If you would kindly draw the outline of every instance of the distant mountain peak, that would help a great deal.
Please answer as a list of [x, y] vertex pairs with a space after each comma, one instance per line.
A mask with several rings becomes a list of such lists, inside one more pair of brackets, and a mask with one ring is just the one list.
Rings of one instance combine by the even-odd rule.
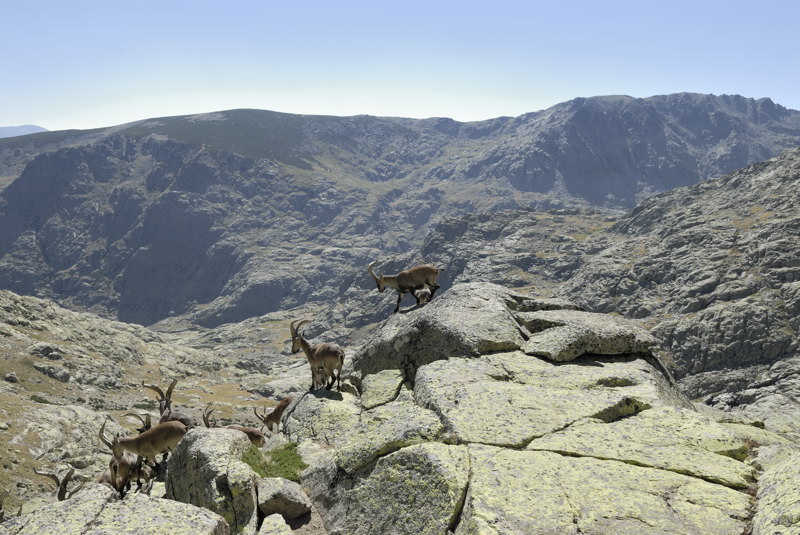
[[49, 130], [36, 125], [22, 125], [20, 126], [0, 126], [0, 138], [15, 137], [34, 133], [45, 132]]

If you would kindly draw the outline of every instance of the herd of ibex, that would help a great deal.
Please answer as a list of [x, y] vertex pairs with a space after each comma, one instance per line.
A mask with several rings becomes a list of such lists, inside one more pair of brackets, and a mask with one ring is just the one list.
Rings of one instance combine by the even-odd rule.
[[[150, 414], [128, 413], [124, 415], [137, 418], [142, 424], [136, 435], [107, 437], [105, 431], [105, 420], [101, 426], [98, 435], [103, 444], [107, 446], [111, 454], [108, 467], [98, 480], [114, 489], [123, 497], [135, 481], [139, 490], [145, 485], [151, 486], [160, 465], [156, 456], [163, 454], [161, 463], [166, 460], [168, 454], [196, 423], [191, 416], [172, 408], [172, 395], [177, 383], [177, 378], [170, 383], [165, 392], [158, 386], [142, 382], [142, 386], [158, 394], [159, 422], [153, 427]], [[312, 320], [302, 319], [289, 322], [293, 354], [302, 350], [308, 359], [312, 380], [310, 390], [322, 388], [329, 390], [337, 383], [337, 390], [341, 390], [341, 374], [345, 356], [344, 348], [334, 343], [322, 343], [312, 344], [306, 340], [299, 328]], [[398, 312], [404, 294], [409, 293], [415, 298], [417, 304], [428, 303], [440, 286], [435, 282], [442, 269], [429, 265], [420, 265], [393, 275], [375, 275], [373, 268], [375, 261], [367, 266], [368, 273], [375, 279], [379, 293], [390, 287], [398, 291], [397, 305], [394, 312]], [[244, 433], [254, 445], [260, 448], [265, 444], [266, 436], [262, 431], [265, 425], [271, 432], [278, 432], [283, 413], [294, 398], [288, 397], [281, 400], [269, 414], [266, 407], [261, 415], [256, 407], [253, 412], [262, 424], [261, 429], [231, 425], [226, 427]], [[69, 466], [69, 471], [62, 477], [46, 472], [36, 472], [55, 480], [57, 487], [53, 499], [64, 500], [82, 488], [82, 484], [68, 491], [67, 487], [75, 471]], [[202, 412], [203, 423], [207, 428], [217, 427], [216, 421], [210, 419], [214, 410], [210, 403]], [[7, 493], [0, 493], [0, 522], [3, 518], [2, 503]]]

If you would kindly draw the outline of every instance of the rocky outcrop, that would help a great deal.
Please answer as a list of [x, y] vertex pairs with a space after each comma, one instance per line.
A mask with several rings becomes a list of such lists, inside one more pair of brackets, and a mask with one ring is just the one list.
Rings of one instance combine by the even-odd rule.
[[[303, 396], [287, 409], [286, 430], [309, 466], [301, 475], [301, 482], [331, 533], [438, 533], [473, 534], [602, 533], [739, 534], [749, 528], [753, 503], [750, 493], [759, 473], [746, 459], [750, 454], [742, 435], [692, 407], [652, 352], [653, 339], [631, 320], [583, 312], [562, 302], [540, 300], [490, 284], [457, 285], [425, 306], [392, 316], [355, 354], [346, 374], [362, 389], [361, 397], [320, 391]], [[550, 331], [562, 331], [566, 324], [583, 336], [539, 336]], [[554, 350], [552, 340], [561, 339], [561, 349]], [[567, 347], [570, 359], [561, 360]]]
[[258, 482], [257, 493], [260, 512], [267, 517], [277, 514], [284, 519], [292, 520], [310, 513], [312, 505], [308, 497], [297, 483], [280, 478], [261, 478]]
[[257, 476], [250, 467], [241, 460], [244, 453], [252, 445], [244, 433], [221, 428], [217, 429], [195, 429], [190, 431], [178, 444], [170, 456], [166, 482], [166, 498], [205, 508], [218, 514], [224, 518], [233, 533], [255, 534], [258, 522], [256, 509], [257, 495]]
[[292, 533], [286, 522], [297, 522], [310, 516], [312, 505], [304, 490], [295, 482], [276, 477], [260, 477], [253, 468], [258, 461], [253, 459], [254, 449], [244, 433], [224, 428], [195, 428], [189, 432], [170, 455], [166, 481], [166, 498], [205, 508], [218, 514], [224, 518], [232, 533], [246, 535]]
[[293, 531], [286, 523], [282, 516], [278, 514], [272, 514], [265, 518], [259, 530], [258, 535], [292, 535]]
[[611, 228], [606, 239], [618, 241], [587, 257], [583, 265], [561, 289], [561, 295], [573, 299], [598, 312], [619, 312], [631, 317], [646, 319], [653, 326], [652, 332], [674, 357], [674, 372], [689, 395], [702, 398], [716, 407], [744, 412], [756, 419], [763, 419], [770, 428], [800, 436], [793, 402], [786, 401], [797, 398], [796, 383], [800, 301], [800, 242], [792, 238], [800, 229], [800, 150], [792, 150], [777, 158], [717, 179], [650, 198]]
[[178, 535], [227, 535], [231, 533], [222, 517], [206, 509], [187, 504], [140, 494], [132, 494], [122, 501], [113, 490], [102, 485], [90, 485], [68, 500], [54, 503], [39, 509], [34, 513], [12, 518], [0, 525], [0, 532], [10, 535], [38, 535], [56, 533], [67, 535], [96, 535], [130, 533], [153, 534], [160, 533]]
[[758, 507], [753, 520], [753, 535], [771, 535], [779, 533], [783, 535], [796, 535], [800, 533], [800, 473], [800, 466], [797, 451], [783, 448], [782, 454], [783, 460], [767, 467], [759, 480], [758, 499]]
[[[792, 474], [798, 445], [764, 427], [764, 423], [704, 406], [700, 410], [681, 393], [655, 353], [651, 336], [634, 320], [583, 311], [563, 300], [542, 299], [487, 283], [457, 284], [427, 304], [394, 314], [348, 355], [344, 383], [353, 387], [346, 391], [298, 392], [284, 414], [284, 434], [271, 437], [268, 448], [293, 440], [307, 467], [300, 475], [300, 486], [278, 478], [260, 478], [241, 458], [252, 447], [244, 434], [228, 429], [193, 428], [169, 456], [164, 500], [131, 493], [117, 506], [105, 499], [88, 507], [93, 514], [105, 509], [148, 534], [134, 519], [140, 505], [163, 517], [165, 507], [193, 507], [209, 516], [197, 521], [202, 534], [208, 519], [218, 519], [229, 533], [289, 533], [292, 529], [341, 534], [395, 533], [514, 534], [560, 533], [715, 534], [767, 533], [794, 525]], [[109, 457], [93, 436], [105, 416], [80, 407], [41, 406], [23, 434], [13, 421], [10, 431], [38, 456], [56, 465], [61, 458], [84, 464], [87, 473]], [[8, 334], [0, 343], [14, 343], [21, 354], [44, 361], [62, 354], [65, 362], [73, 352], [62, 342], [28, 339], [5, 323]], [[87, 488], [61, 504], [37, 505], [38, 509], [71, 518], [82, 509], [80, 498]], [[30, 513], [5, 525], [44, 526]], [[19, 389], [17, 383], [3, 383], [2, 389]]]

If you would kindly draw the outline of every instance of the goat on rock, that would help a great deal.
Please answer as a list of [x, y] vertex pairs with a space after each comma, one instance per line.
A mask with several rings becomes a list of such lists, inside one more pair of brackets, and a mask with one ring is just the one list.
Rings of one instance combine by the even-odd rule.
[[[374, 261], [367, 266], [368, 271], [375, 281], [379, 292], [383, 292], [387, 287], [396, 289], [398, 293], [397, 303], [394, 313], [399, 311], [401, 301], [404, 294], [411, 293], [415, 298], [418, 304], [430, 301], [433, 297], [436, 290], [440, 287], [436, 282], [437, 277], [443, 269], [435, 267], [431, 265], [421, 265], [402, 271], [395, 275], [375, 275], [373, 267], [378, 261]], [[418, 295], [417, 292], [428, 289], [430, 293], [422, 292]], [[424, 301], [420, 300], [424, 297]]]
[[[292, 340], [292, 353], [296, 353], [302, 349], [307, 357], [310, 366], [312, 377], [312, 384], [310, 390], [315, 390], [324, 384], [326, 390], [330, 390], [335, 382], [337, 382], [337, 390], [341, 390], [341, 371], [344, 363], [345, 353], [343, 348], [337, 344], [329, 343], [310, 344], [299, 331], [299, 327], [311, 321], [304, 319], [290, 322], [290, 332]], [[324, 374], [320, 373], [319, 368], [323, 368]], [[329, 377], [331, 382], [326, 383]]]

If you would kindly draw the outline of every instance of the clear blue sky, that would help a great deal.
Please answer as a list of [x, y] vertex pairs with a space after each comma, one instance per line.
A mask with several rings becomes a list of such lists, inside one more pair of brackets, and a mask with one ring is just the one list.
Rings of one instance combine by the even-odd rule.
[[791, 109], [800, 109], [800, 2], [794, 0], [522, 1], [349, 1], [139, 0], [135, 2], [64, 0], [8, 0], [0, 10], [0, 126], [35, 124], [52, 130], [109, 126], [152, 117], [198, 113], [237, 108], [254, 108], [296, 113], [342, 115], [442, 116], [467, 121], [536, 111], [576, 97], [615, 94], [643, 97], [684, 91], [769, 98]]

